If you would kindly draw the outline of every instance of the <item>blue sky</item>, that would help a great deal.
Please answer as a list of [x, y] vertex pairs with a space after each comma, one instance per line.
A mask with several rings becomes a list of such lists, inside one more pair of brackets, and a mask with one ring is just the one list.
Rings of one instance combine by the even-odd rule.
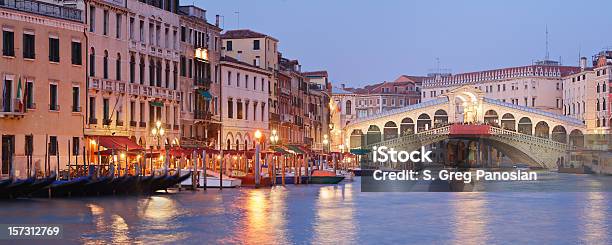
[[[456, 73], [515, 66], [527, 65], [545, 56], [545, 30], [548, 25], [550, 58], [560, 59], [566, 65], [577, 65], [579, 52], [590, 59], [592, 55], [606, 47], [612, 47], [612, 19], [607, 11], [612, 8], [612, 1], [558, 1], [548, 0], [526, 1], [521, 0], [505, 1], [463, 1], [441, 0], [414, 1], [384, 0], [199, 0], [191, 2], [206, 9], [209, 21], [214, 22], [215, 13], [224, 16], [223, 27], [227, 29], [246, 28], [271, 35], [280, 40], [279, 50], [288, 58], [299, 59], [304, 70], [327, 69], [333, 83], [345, 83], [351, 86], [361, 86], [368, 83], [392, 80], [401, 74], [424, 75], [437, 67], [436, 57], [440, 59], [440, 66]], [[238, 27], [238, 15], [234, 12], [240, 12], [240, 24]], [[185, 0], [180, 4], [191, 4]]]

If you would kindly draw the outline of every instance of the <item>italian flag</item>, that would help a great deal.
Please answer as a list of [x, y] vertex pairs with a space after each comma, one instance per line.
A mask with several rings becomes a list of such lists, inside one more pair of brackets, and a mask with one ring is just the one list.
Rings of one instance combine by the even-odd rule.
[[21, 78], [20, 76], [18, 83], [17, 93], [16, 97], [17, 101], [17, 108], [19, 112], [24, 112], [23, 94], [23, 90], [22, 85]]

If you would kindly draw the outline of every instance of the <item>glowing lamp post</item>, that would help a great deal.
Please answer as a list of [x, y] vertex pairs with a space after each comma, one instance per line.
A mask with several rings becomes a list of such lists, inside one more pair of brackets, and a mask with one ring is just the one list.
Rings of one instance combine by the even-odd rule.
[[254, 134], [255, 140], [256, 138], [255, 145], [255, 169], [254, 173], [255, 177], [255, 187], [258, 187], [260, 183], [260, 142], [259, 142], [262, 136], [262, 134], [260, 130], [257, 130]]
[[[151, 134], [156, 140], [157, 138], [157, 146], [158, 150], [162, 148], [161, 147], [160, 143], [161, 139], [165, 133], [165, 131], [163, 127], [161, 121], [157, 121], [155, 127], [151, 130]], [[151, 163], [151, 171], [153, 174], [153, 164], [152, 151], [152, 147], [151, 150], [151, 159], [150, 157]], [[164, 159], [162, 158], [164, 157], [160, 155], [160, 160]]]

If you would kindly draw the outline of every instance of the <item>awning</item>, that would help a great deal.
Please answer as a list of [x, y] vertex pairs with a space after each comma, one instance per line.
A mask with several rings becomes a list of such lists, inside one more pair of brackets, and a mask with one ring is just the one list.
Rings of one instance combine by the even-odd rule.
[[159, 107], [163, 107], [164, 105], [164, 103], [159, 101], [152, 101], [148, 103], [152, 106]]
[[299, 147], [295, 145], [288, 145], [287, 147], [291, 150], [292, 150], [298, 154], [306, 154], [306, 152], [305, 152]]
[[202, 96], [207, 100], [211, 100], [213, 96], [212, 95], [210, 92], [202, 89], [198, 89], [198, 93]]
[[351, 148], [350, 153], [357, 155], [366, 155], [371, 151], [368, 149], [352, 149]]
[[278, 146], [272, 146], [271, 149], [276, 152], [284, 155], [287, 155], [292, 154], [288, 152], [284, 149]]
[[101, 146], [108, 149], [125, 150], [140, 150], [144, 149], [142, 147], [125, 136], [90, 136], [90, 138], [96, 140], [100, 145]]

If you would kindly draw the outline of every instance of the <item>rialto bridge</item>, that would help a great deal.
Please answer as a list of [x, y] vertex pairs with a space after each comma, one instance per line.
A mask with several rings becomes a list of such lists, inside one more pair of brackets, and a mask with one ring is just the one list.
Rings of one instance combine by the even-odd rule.
[[584, 144], [583, 132], [587, 130], [582, 121], [562, 115], [499, 101], [484, 97], [483, 92], [471, 86], [464, 86], [449, 92], [433, 100], [390, 111], [350, 122], [344, 129], [344, 134], [350, 138], [347, 143], [351, 149], [360, 148], [370, 149], [374, 146], [381, 145], [407, 151], [417, 150], [422, 146], [432, 145], [450, 139], [468, 139], [477, 140], [480, 154], [491, 154], [491, 148], [495, 148], [495, 153], [499, 156], [499, 152], [516, 162], [525, 163], [534, 166], [556, 169], [567, 157], [568, 150]]

